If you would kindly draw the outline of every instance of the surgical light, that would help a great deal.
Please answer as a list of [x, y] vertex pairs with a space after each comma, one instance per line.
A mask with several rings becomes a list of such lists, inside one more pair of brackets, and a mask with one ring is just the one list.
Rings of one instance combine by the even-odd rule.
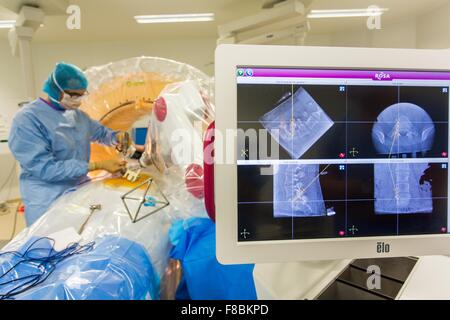
[[0, 20], [0, 29], [9, 29], [14, 27], [16, 22], [15, 20]]
[[367, 8], [365, 9], [353, 9], [331, 10], [311, 10], [309, 14], [308, 13], [308, 18], [335, 18], [356, 17], [365, 17], [380, 16], [384, 13], [390, 9], [384, 8]]
[[142, 15], [134, 17], [137, 22], [142, 24], [149, 23], [168, 23], [191, 22], [201, 22], [212, 21], [215, 19], [215, 15], [212, 13], [201, 13], [199, 14], [172, 14], [150, 15]]

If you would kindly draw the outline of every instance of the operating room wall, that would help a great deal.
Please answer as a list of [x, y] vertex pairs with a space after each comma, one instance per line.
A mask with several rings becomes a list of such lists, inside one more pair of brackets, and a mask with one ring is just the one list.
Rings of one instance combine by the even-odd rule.
[[405, 16], [399, 20], [391, 21], [382, 20], [381, 30], [368, 30], [365, 21], [361, 19], [361, 24], [360, 28], [322, 34], [315, 33], [308, 35], [306, 45], [325, 46], [343, 46], [366, 47], [405, 48], [435, 49], [450, 48], [450, 2], [441, 6], [432, 8], [415, 16]]
[[[24, 100], [24, 90], [21, 79], [20, 61], [12, 57], [9, 45], [5, 42], [0, 42], [0, 131], [0, 141], [7, 139], [10, 125], [12, 117], [18, 109], [17, 104]], [[19, 198], [19, 188], [17, 169], [15, 162], [5, 142], [0, 142], [0, 202], [7, 200]], [[16, 170], [10, 175], [11, 170]]]
[[396, 21], [379, 30], [375, 30], [371, 31], [371, 41], [373, 47], [404, 48], [417, 48], [417, 23], [416, 18], [409, 18], [407, 17], [399, 21]]
[[419, 48], [450, 48], [450, 3], [435, 9], [418, 17], [417, 22], [417, 37], [418, 41], [417, 46]]
[[[358, 28], [340, 30], [339, 32], [324, 33], [320, 33], [314, 30], [314, 24], [306, 39], [305, 44], [311, 46], [329, 46], [352, 47], [368, 47], [391, 48], [416, 48], [417, 44], [417, 34], [416, 30], [417, 26], [415, 18], [407, 17], [399, 21], [395, 21], [383, 24], [381, 29], [377, 30], [369, 30], [366, 25], [366, 21], [362, 18]], [[296, 39], [291, 38], [287, 39], [277, 40], [268, 44], [285, 45], [296, 45]]]
[[137, 56], [157, 56], [172, 59], [190, 64], [211, 75], [213, 72], [213, 63], [216, 38], [190, 38], [188, 39], [161, 39], [152, 41], [132, 42], [118, 42], [96, 43], [87, 42], [71, 43], [37, 43], [33, 44], [33, 58], [35, 66], [36, 84], [40, 91], [40, 86], [56, 63], [62, 60], [76, 64], [83, 68], [103, 64]]
[[[361, 24], [359, 28], [324, 34], [309, 34], [306, 41], [306, 45], [323, 46], [363, 47], [394, 48], [416, 48], [418, 40], [416, 17], [407, 17], [399, 21], [393, 21], [382, 24], [380, 30], [369, 30], [366, 26], [365, 20], [361, 20]], [[420, 35], [424, 37], [428, 36], [425, 32]]]

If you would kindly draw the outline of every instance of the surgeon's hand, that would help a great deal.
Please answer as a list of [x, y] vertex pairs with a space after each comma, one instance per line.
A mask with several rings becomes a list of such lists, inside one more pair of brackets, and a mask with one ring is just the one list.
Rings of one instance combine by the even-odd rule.
[[116, 149], [121, 153], [126, 154], [131, 144], [131, 140], [130, 136], [128, 132], [121, 131], [116, 134], [116, 138], [117, 142]]
[[100, 170], [104, 170], [114, 174], [120, 172], [125, 174], [127, 162], [122, 160], [111, 159], [111, 160], [102, 161], [93, 163], [90, 163], [89, 166], [90, 171]]

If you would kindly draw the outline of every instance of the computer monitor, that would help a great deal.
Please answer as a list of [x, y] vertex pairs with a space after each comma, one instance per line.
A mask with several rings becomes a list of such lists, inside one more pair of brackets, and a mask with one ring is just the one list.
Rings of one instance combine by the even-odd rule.
[[446, 50], [424, 50], [267, 46], [221, 45], [216, 50], [216, 137], [215, 194], [217, 229], [217, 257], [221, 263], [244, 263], [445, 254], [450, 253], [448, 186], [449, 176], [449, 128], [450, 52]]

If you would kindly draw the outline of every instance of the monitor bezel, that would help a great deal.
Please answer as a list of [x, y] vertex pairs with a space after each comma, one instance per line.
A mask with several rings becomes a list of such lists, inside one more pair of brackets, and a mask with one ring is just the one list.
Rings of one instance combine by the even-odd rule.
[[[237, 185], [237, 175], [236, 152], [233, 151], [230, 160], [230, 154], [224, 154], [225, 164], [215, 164], [216, 247], [216, 254], [219, 261], [224, 264], [283, 262], [294, 261], [393, 257], [450, 254], [450, 234], [440, 234], [364, 237], [269, 241], [238, 242]], [[216, 113], [215, 128], [224, 135], [227, 130], [237, 130], [237, 94], [236, 71], [239, 66], [250, 66], [268, 68], [364, 69], [385, 70], [436, 71], [450, 72], [450, 50], [359, 48], [287, 46], [234, 45], [219, 45], [215, 53], [215, 93]], [[380, 252], [379, 247], [387, 244], [389, 245], [389, 252]], [[236, 136], [232, 144], [236, 146]]]

